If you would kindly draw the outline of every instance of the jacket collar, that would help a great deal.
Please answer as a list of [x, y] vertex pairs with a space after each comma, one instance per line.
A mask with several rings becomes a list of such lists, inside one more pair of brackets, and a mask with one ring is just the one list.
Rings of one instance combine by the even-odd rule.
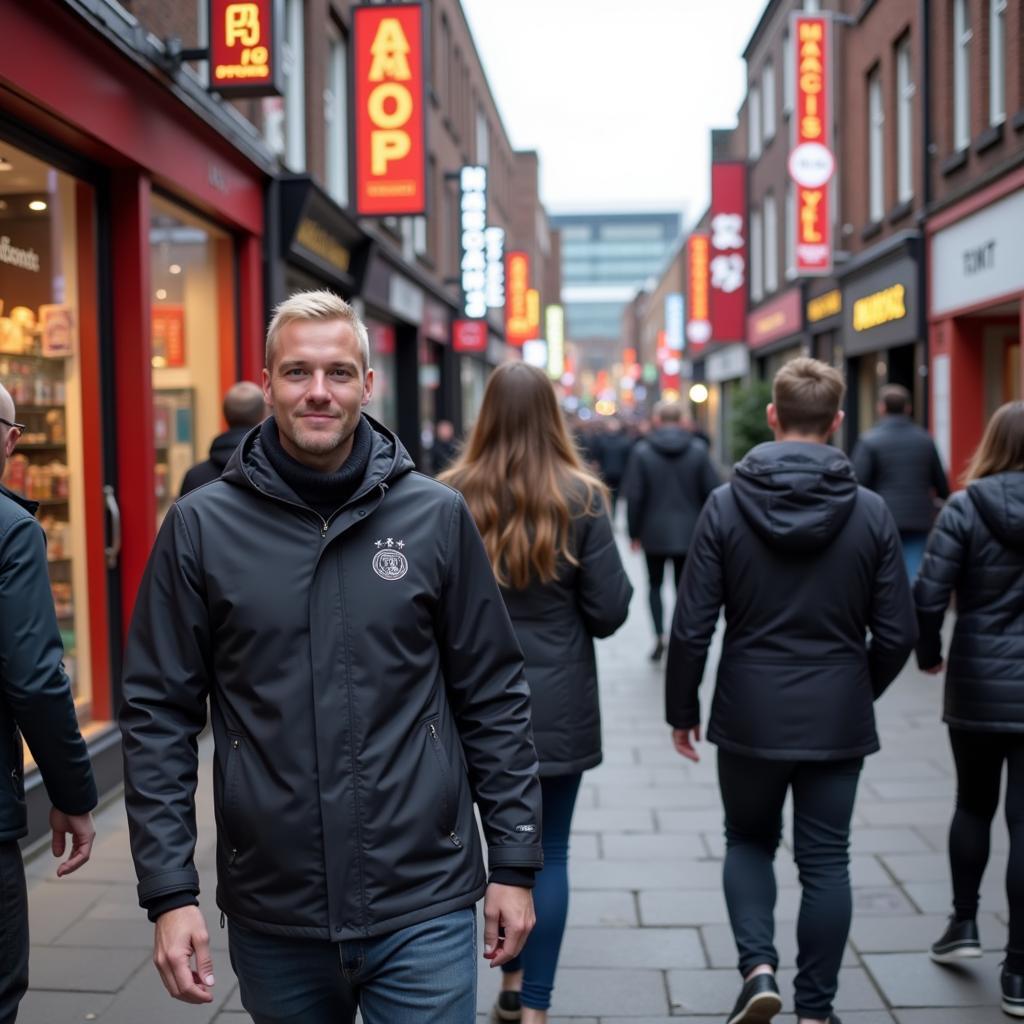
[[31, 515], [35, 516], [39, 507], [39, 503], [26, 498], [0, 484], [0, 494], [6, 497], [22, 508]]

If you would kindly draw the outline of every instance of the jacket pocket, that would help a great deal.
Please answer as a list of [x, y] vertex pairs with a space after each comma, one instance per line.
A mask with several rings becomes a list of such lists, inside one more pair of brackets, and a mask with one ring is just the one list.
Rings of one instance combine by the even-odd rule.
[[232, 820], [237, 814], [242, 737], [229, 733], [228, 738], [229, 745], [225, 773], [225, 782], [223, 815], [225, 830], [225, 849], [228, 867], [233, 866], [238, 855], [237, 837], [237, 828], [232, 826]]
[[433, 751], [442, 780], [442, 826], [450, 842], [457, 848], [463, 847], [463, 842], [456, 829], [457, 819], [457, 800], [452, 771], [447, 759], [447, 755], [441, 741], [437, 719], [431, 719], [425, 723], [429, 745]]

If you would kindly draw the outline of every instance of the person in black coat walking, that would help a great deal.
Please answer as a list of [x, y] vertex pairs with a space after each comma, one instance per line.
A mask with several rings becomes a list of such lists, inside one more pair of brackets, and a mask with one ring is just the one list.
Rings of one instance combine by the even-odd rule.
[[[982, 955], [976, 920], [980, 882], [988, 860], [991, 821], [998, 807], [1003, 764], [1008, 765], [1005, 812], [1011, 838], [1006, 880], [1009, 912], [1009, 934], [1002, 980], [1003, 1008], [1010, 1015], [1024, 1018], [1024, 401], [1005, 404], [993, 416], [967, 473], [968, 486], [947, 502], [930, 537], [914, 590], [920, 629], [917, 657], [920, 668], [935, 675], [946, 669], [944, 712], [957, 771], [956, 806], [949, 834], [949, 853], [953, 890], [953, 915], [946, 931], [931, 948], [932, 959], [944, 964]], [[950, 598], [955, 592], [957, 617], [947, 663], [943, 661], [941, 629]]]
[[[64, 654], [50, 588], [44, 531], [35, 518], [36, 504], [0, 485], [0, 738], [0, 909], [0, 1023], [14, 1024], [20, 1000], [28, 987], [29, 953], [29, 924], [26, 879], [18, 840], [28, 834], [22, 739], [26, 740], [52, 804], [49, 818], [54, 856], [64, 856], [67, 834], [72, 836], [70, 856], [57, 870], [58, 878], [67, 876], [89, 861], [95, 834], [91, 812], [97, 804], [97, 792], [87, 749], [79, 730], [70, 684], [62, 663]], [[24, 428], [15, 419], [16, 411], [8, 391], [0, 384], [0, 478]]]
[[892, 513], [899, 532], [909, 579], [914, 579], [923, 554], [925, 543], [935, 517], [935, 499], [946, 499], [949, 495], [948, 481], [934, 442], [929, 434], [911, 420], [911, 396], [905, 387], [890, 384], [881, 389], [878, 410], [882, 418], [876, 427], [866, 432], [855, 445], [852, 460], [858, 482], [881, 495]]
[[560, 414], [553, 387], [542, 371], [523, 363], [511, 363], [494, 370], [485, 393], [479, 417], [462, 457], [442, 480], [462, 491], [479, 527], [525, 659], [542, 788], [544, 869], [537, 876], [535, 894], [537, 924], [520, 957], [504, 966], [503, 991], [494, 1010], [498, 1020], [545, 1024], [568, 907], [567, 842], [582, 772], [601, 763], [601, 734], [594, 638], [611, 636], [625, 621], [632, 592], [613, 539], [605, 488], [583, 468]]
[[605, 433], [598, 435], [597, 450], [600, 464], [601, 478], [609, 490], [611, 498], [611, 516], [614, 523], [620, 492], [626, 472], [634, 442], [618, 419], [612, 418], [605, 423]]
[[848, 844], [850, 823], [863, 758], [879, 748], [872, 705], [900, 671], [917, 638], [913, 607], [893, 519], [880, 497], [858, 486], [847, 457], [825, 443], [842, 421], [843, 380], [838, 370], [802, 357], [786, 364], [775, 377], [768, 419], [777, 441], [756, 446], [737, 467], [733, 481], [717, 489], [704, 507], [688, 555], [670, 643], [666, 679], [667, 716], [679, 754], [696, 761], [701, 717], [698, 695], [709, 644], [724, 604], [726, 629], [707, 737], [718, 746], [718, 770], [726, 822], [725, 892], [744, 984], [728, 1024], [762, 1024], [779, 1011], [781, 1002], [774, 975], [779, 960], [773, 943], [775, 888], [773, 860], [781, 835], [783, 805], [788, 791], [793, 795], [794, 851], [803, 890], [797, 933], [796, 1010], [802, 1024], [837, 1022], [831, 1008], [851, 918]]
[[683, 410], [679, 404], [664, 402], [655, 407], [653, 430], [635, 446], [629, 465], [624, 490], [627, 501], [628, 530], [634, 550], [644, 550], [649, 578], [649, 603], [656, 641], [650, 660], [659, 662], [664, 652], [664, 616], [662, 593], [666, 565], [671, 559], [677, 588], [698, 516], [706, 499], [721, 482], [709, 456], [707, 446], [682, 426]]
[[223, 413], [229, 429], [216, 437], [211, 444], [208, 459], [193, 466], [186, 473], [183, 479], [180, 494], [184, 495], [198, 487], [220, 477], [232, 455], [248, 432], [265, 418], [268, 411], [261, 388], [253, 382], [241, 381], [228, 388], [223, 401]]

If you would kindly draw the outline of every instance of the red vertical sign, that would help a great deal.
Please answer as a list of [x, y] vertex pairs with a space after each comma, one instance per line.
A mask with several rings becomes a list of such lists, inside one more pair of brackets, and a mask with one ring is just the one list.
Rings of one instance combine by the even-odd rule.
[[687, 241], [687, 281], [688, 281], [686, 338], [689, 352], [698, 351], [711, 339], [709, 262], [710, 260], [710, 237], [703, 233], [695, 233], [690, 235]]
[[712, 166], [711, 228], [710, 243], [710, 316], [712, 341], [723, 342], [742, 340], [745, 336], [747, 259], [746, 166], [739, 162], [715, 162]]
[[531, 325], [530, 278], [530, 263], [529, 254], [524, 251], [513, 251], [506, 254], [506, 339], [509, 344], [520, 346], [535, 336], [535, 328]]
[[418, 2], [353, 7], [353, 22], [356, 191], [356, 210], [360, 216], [392, 216], [424, 214], [426, 210], [425, 106], [422, 6]]
[[832, 114], [831, 22], [827, 16], [805, 16], [794, 14], [791, 44], [796, 47], [795, 72], [796, 108], [793, 119], [793, 145], [789, 160], [789, 170], [796, 192], [796, 271], [801, 276], [828, 276], [833, 268], [832, 248], [831, 183], [835, 165], [831, 142]]

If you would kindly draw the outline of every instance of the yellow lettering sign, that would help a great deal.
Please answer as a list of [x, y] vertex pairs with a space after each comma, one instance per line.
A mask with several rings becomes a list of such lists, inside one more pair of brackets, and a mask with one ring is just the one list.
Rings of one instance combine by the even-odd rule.
[[856, 301], [853, 306], [853, 326], [855, 331], [861, 332], [875, 328], [884, 324], [902, 319], [907, 315], [905, 299], [906, 291], [902, 284], [898, 284], [864, 297]]
[[387, 17], [381, 20], [378, 30], [371, 48], [373, 59], [369, 75], [369, 81], [380, 82], [386, 79], [406, 81], [412, 78], [408, 57], [411, 48], [399, 20], [395, 18]]
[[823, 239], [818, 227], [819, 217], [819, 207], [823, 197], [822, 190], [810, 190], [804, 189], [801, 194], [802, 202], [800, 213], [800, 218], [802, 227], [801, 242], [819, 242]]
[[261, 34], [260, 30], [259, 7], [256, 3], [232, 3], [225, 8], [225, 38], [228, 46], [241, 45], [247, 47], [253, 47], [259, 43]]
[[840, 313], [842, 309], [842, 295], [840, 289], [834, 289], [824, 294], [811, 300], [807, 303], [807, 318], [809, 322], [815, 323]]

